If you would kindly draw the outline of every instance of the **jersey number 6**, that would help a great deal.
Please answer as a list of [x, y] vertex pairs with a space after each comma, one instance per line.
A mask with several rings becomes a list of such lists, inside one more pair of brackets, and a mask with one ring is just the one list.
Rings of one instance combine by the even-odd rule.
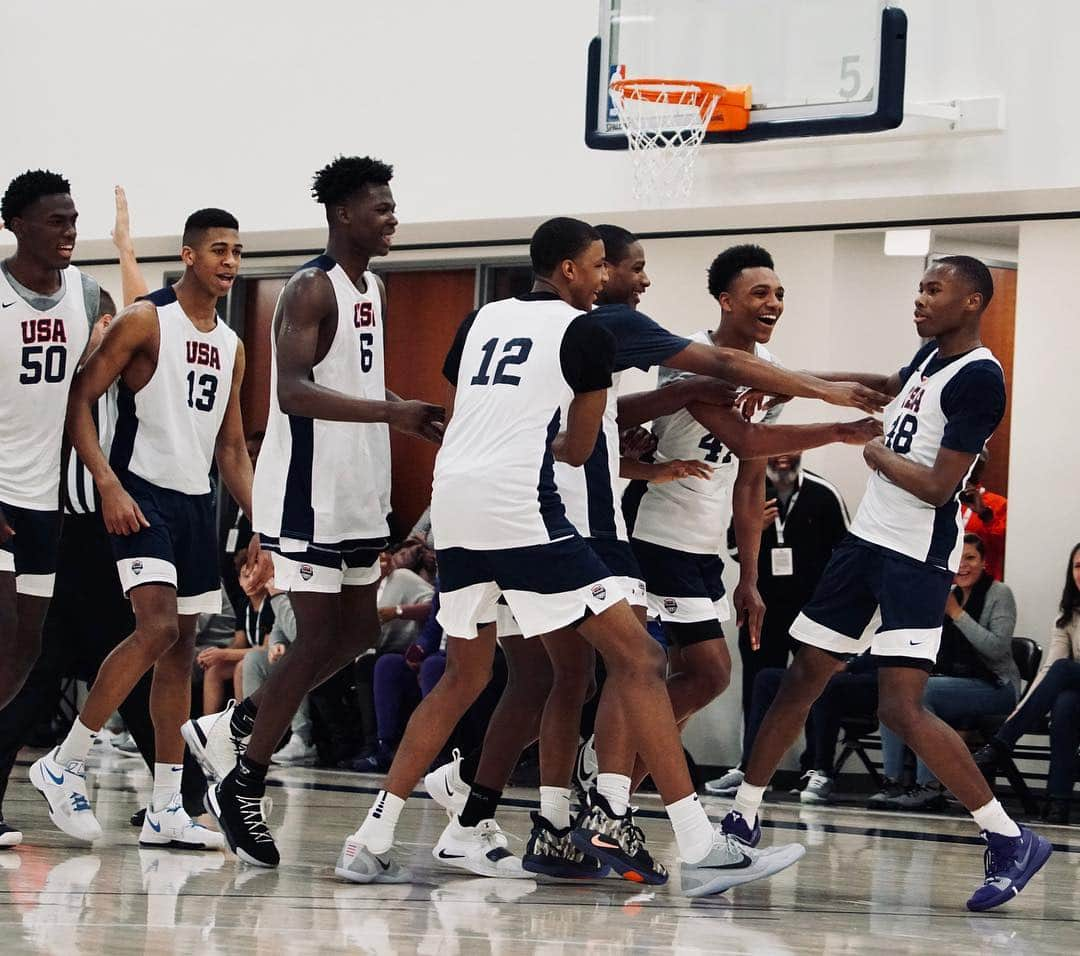
[[497, 365], [493, 380], [489, 378], [490, 366], [500, 342], [497, 338], [489, 339], [482, 347], [484, 357], [478, 372], [471, 380], [470, 384], [474, 385], [501, 384], [516, 386], [520, 384], [520, 376], [506, 374], [505, 370], [510, 366], [523, 364], [529, 356], [533, 343], [532, 339], [522, 337], [508, 340], [501, 350], [506, 353]]

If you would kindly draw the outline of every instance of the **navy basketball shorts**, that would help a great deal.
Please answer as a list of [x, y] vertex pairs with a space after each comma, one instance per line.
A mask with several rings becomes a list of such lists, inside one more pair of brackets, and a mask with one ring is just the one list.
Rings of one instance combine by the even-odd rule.
[[[872, 656], [886, 666], [910, 666], [929, 671], [935, 663], [941, 638], [945, 605], [953, 582], [953, 573], [870, 543], [848, 533], [834, 551], [811, 600], [792, 624], [791, 635], [801, 642], [843, 657], [859, 654], [869, 648]], [[872, 629], [880, 611], [880, 624]]]
[[62, 517], [59, 510], [47, 511], [23, 508], [0, 501], [0, 507], [8, 523], [15, 532], [6, 542], [0, 543], [0, 572], [15, 573], [17, 594], [50, 599], [53, 594]]
[[499, 599], [501, 595], [525, 637], [540, 635], [579, 623], [589, 614], [600, 614], [627, 597], [619, 576], [614, 575], [581, 537], [573, 536], [560, 541], [528, 547], [486, 550], [447, 548], [437, 550], [440, 585], [440, 607], [437, 618], [448, 636], [469, 639], [477, 637], [479, 627], [496, 619]]
[[176, 589], [178, 614], [220, 613], [222, 609], [216, 526], [212, 494], [191, 495], [158, 486], [129, 473], [121, 477], [122, 484], [138, 505], [150, 525], [130, 535], [109, 535], [122, 587], [126, 597], [136, 587], [147, 584], [166, 584]]
[[295, 539], [260, 535], [261, 548], [270, 553], [274, 564], [274, 586], [282, 591], [295, 592], [340, 593], [343, 586], [364, 586], [379, 582], [381, 575], [380, 554], [389, 547], [388, 539], [353, 539], [331, 544], [314, 543]]
[[587, 539], [589, 545], [608, 568], [612, 574], [619, 578], [625, 590], [628, 602], [634, 607], [647, 608], [648, 604], [645, 579], [638, 561], [629, 542], [613, 539], [591, 537]]
[[731, 613], [722, 579], [723, 561], [718, 555], [688, 553], [633, 538], [632, 546], [645, 578], [650, 616], [659, 620], [670, 643], [682, 647], [705, 641], [724, 638], [722, 623], [730, 619]]

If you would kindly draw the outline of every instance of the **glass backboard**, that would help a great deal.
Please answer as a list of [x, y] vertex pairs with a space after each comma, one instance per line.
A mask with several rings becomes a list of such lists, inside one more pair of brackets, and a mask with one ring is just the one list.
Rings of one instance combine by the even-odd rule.
[[604, 149], [627, 148], [606, 88], [613, 78], [657, 77], [751, 87], [753, 105], [747, 130], [707, 134], [706, 142], [725, 142], [870, 131], [897, 127], [903, 119], [903, 94], [907, 20], [902, 10], [881, 0], [600, 0], [600, 29], [590, 48], [586, 110], [588, 146]]

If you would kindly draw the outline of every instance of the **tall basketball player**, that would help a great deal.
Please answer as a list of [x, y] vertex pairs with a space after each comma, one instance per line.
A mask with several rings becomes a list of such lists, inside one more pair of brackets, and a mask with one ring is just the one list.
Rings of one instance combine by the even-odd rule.
[[[18, 241], [15, 254], [0, 264], [0, 430], [0, 647], [0, 708], [6, 708], [19, 691], [39, 654], [42, 626], [53, 590], [61, 519], [59, 496], [64, 415], [71, 383], [98, 310], [99, 290], [96, 282], [70, 265], [75, 245], [77, 212], [67, 181], [59, 174], [37, 169], [17, 176], [8, 186], [0, 203], [0, 217]], [[22, 835], [0, 818], [0, 847], [18, 845]]]
[[385, 388], [383, 348], [387, 316], [385, 287], [368, 267], [372, 258], [388, 255], [397, 223], [389, 165], [367, 157], [340, 157], [315, 174], [313, 196], [324, 206], [330, 231], [325, 253], [298, 270], [283, 290], [273, 321], [270, 413], [255, 478], [253, 526], [273, 559], [275, 586], [289, 592], [297, 623], [297, 638], [285, 658], [255, 695], [221, 713], [186, 724], [185, 737], [207, 772], [220, 781], [207, 800], [231, 847], [244, 862], [275, 867], [280, 858], [260, 807], [271, 756], [305, 695], [376, 642], [380, 627], [375, 601], [380, 574], [379, 553], [387, 544], [390, 503], [390, 428], [436, 442], [441, 439], [443, 408], [422, 402], [402, 400]]
[[[183, 809], [180, 793], [184, 745], [179, 728], [189, 714], [196, 615], [221, 611], [215, 521], [209, 474], [214, 458], [228, 490], [250, 514], [252, 471], [244, 443], [239, 398], [245, 363], [242, 343], [216, 314], [217, 302], [235, 283], [242, 251], [236, 218], [221, 209], [203, 209], [187, 217], [181, 254], [186, 269], [178, 283], [152, 293], [119, 314], [77, 378], [69, 402], [68, 431], [77, 454], [93, 478], [101, 498], [101, 514], [112, 539], [120, 580], [134, 610], [136, 630], [105, 658], [81, 713], [63, 743], [31, 766], [30, 780], [48, 801], [53, 824], [75, 838], [92, 841], [102, 834], [85, 792], [84, 760], [101, 726], [151, 667], [154, 672], [151, 701], [156, 753], [153, 794], [140, 835], [141, 845], [209, 849], [222, 847], [221, 835], [195, 823]], [[92, 415], [99, 398], [120, 377], [117, 423], [109, 459], [104, 456]]]
[[[899, 735], [972, 815], [987, 844], [985, 880], [968, 901], [968, 908], [978, 912], [1000, 905], [1018, 894], [1052, 854], [1050, 843], [1025, 827], [1018, 827], [995, 798], [958, 733], [926, 710], [922, 703], [927, 677], [937, 656], [945, 605], [959, 561], [963, 530], [958, 496], [981, 450], [1001, 420], [1007, 399], [1001, 366], [979, 338], [982, 315], [993, 294], [992, 276], [980, 261], [966, 256], [949, 256], [935, 262], [922, 276], [914, 308], [916, 330], [929, 341], [902, 370], [889, 376], [863, 376], [869, 385], [896, 396], [885, 412], [885, 434], [864, 446], [864, 457], [872, 473], [848, 537], [836, 548], [812, 599], [792, 625], [792, 636], [802, 644], [758, 733], [734, 805], [722, 823], [725, 831], [752, 846], [760, 836], [758, 812], [766, 787], [785, 752], [794, 743], [812, 705], [844, 660], [868, 647], [879, 663], [879, 719]], [[863, 633], [879, 609], [882, 623], [871, 636]]]

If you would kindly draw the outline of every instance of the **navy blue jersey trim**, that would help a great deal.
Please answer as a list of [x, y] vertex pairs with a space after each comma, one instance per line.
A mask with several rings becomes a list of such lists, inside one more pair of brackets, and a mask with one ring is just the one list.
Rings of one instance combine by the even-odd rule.
[[606, 437], [602, 430], [598, 436], [597, 442], [591, 455], [584, 465], [585, 480], [588, 508], [588, 536], [600, 538], [617, 538], [617, 529], [614, 516], [615, 505], [609, 463]]
[[545, 444], [545, 450], [538, 477], [537, 495], [541, 516], [551, 541], [573, 534], [575, 530], [567, 519], [564, 506], [557, 489], [554, 472], [554, 458], [551, 448], [552, 443], [559, 432], [561, 421], [561, 410], [557, 408], [548, 426]]
[[959, 534], [956, 521], [959, 505], [955, 496], [944, 505], [936, 508], [930, 543], [926, 563], [941, 568], [947, 568], [949, 556], [956, 546]]
[[291, 437], [291, 446], [282, 511], [281, 527], [283, 536], [310, 541], [314, 533], [314, 513], [312, 497], [313, 443], [313, 419], [289, 414], [288, 419]]
[[625, 490], [622, 499], [622, 510], [628, 533], [632, 537], [635, 524], [641, 502], [648, 488], [648, 482], [642, 479], [636, 479], [630, 481]]
[[173, 287], [169, 286], [136, 298], [136, 301], [149, 301], [156, 307], [162, 307], [177, 301], [177, 297]]
[[300, 269], [315, 268], [327, 272], [331, 271], [337, 264], [335, 259], [329, 255], [324, 253], [305, 263]]
[[118, 385], [118, 412], [115, 432], [110, 454], [110, 464], [114, 471], [127, 471], [131, 460], [138, 427], [135, 394], [121, 378]]

